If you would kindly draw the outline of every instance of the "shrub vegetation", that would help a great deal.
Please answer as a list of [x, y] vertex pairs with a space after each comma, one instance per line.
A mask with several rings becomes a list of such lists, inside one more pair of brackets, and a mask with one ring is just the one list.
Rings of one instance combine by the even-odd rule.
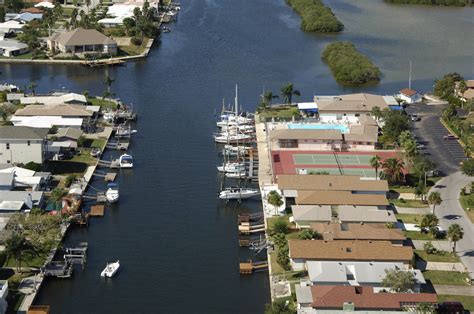
[[344, 26], [335, 16], [331, 9], [323, 4], [323, 2], [319, 0], [287, 0], [287, 3], [302, 17], [301, 27], [304, 31], [313, 32], [323, 32], [321, 33], [339, 32], [343, 30]]
[[472, 0], [385, 0], [386, 2], [396, 4], [408, 4], [425, 5], [429, 5], [448, 6], [463, 6], [472, 5]]
[[329, 66], [335, 78], [340, 84], [355, 85], [364, 84], [370, 82], [376, 82], [380, 80], [381, 73], [378, 67], [373, 64], [369, 58], [358, 51], [352, 43], [348, 42], [336, 42], [328, 45], [324, 50], [322, 54], [322, 58]]

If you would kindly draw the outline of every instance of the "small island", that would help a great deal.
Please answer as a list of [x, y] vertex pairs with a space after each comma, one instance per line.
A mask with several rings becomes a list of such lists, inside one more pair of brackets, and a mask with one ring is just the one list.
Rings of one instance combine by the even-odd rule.
[[318, 0], [287, 0], [287, 3], [302, 17], [301, 27], [304, 31], [311, 32], [319, 32], [324, 33], [339, 32], [343, 30], [344, 26], [336, 17], [330, 8], [324, 5], [322, 1]]
[[353, 44], [349, 42], [335, 42], [327, 46], [322, 53], [322, 60], [327, 63], [331, 70], [337, 82], [344, 85], [358, 85], [380, 81], [380, 77], [381, 73], [378, 67], [374, 65], [369, 58], [357, 50]]
[[445, 6], [472, 6], [472, 0], [384, 0], [388, 3], [397, 4], [405, 4], [424, 5]]

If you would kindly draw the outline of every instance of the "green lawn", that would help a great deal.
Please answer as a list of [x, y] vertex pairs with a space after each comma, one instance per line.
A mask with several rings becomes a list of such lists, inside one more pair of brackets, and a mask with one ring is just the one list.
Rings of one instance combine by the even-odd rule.
[[405, 223], [410, 223], [419, 224], [421, 221], [423, 216], [418, 214], [396, 214], [396, 218], [399, 220], [403, 221]]
[[143, 43], [139, 46], [133, 45], [133, 44], [126, 46], [119, 46], [119, 49], [122, 53], [123, 54], [130, 56], [140, 55], [140, 54], [144, 53], [147, 44], [149, 40], [148, 38], [144, 38]]
[[[21, 263], [21, 267], [42, 267], [45, 261], [45, 258], [36, 256], [32, 257], [22, 257]], [[14, 258], [8, 258], [5, 263], [3, 267], [12, 267], [12, 268], [16, 267], [16, 262]]]
[[417, 258], [427, 261], [432, 262], [438, 262], [455, 263], [459, 262], [459, 258], [455, 255], [454, 256], [451, 252], [441, 251], [435, 254], [429, 254], [427, 253], [423, 250], [415, 250], [415, 255], [416, 253]]
[[390, 200], [390, 204], [391, 203], [396, 206], [402, 207], [413, 208], [425, 208], [429, 207], [429, 205], [421, 202], [421, 200], [407, 200], [397, 199], [395, 200]]
[[279, 118], [286, 119], [290, 119], [293, 117], [299, 117], [300, 115], [297, 107], [295, 106], [280, 106], [282, 107], [274, 108], [269, 108], [259, 113], [259, 117], [263, 120], [264, 119], [271, 119], [273, 116], [275, 119]]
[[91, 156], [90, 151], [91, 153], [91, 149], [83, 148], [81, 148], [79, 149], [80, 153], [74, 156], [70, 161], [75, 162], [79, 162], [84, 163], [89, 165], [93, 165], [96, 163], [97, 159]]
[[276, 249], [268, 255], [270, 255], [270, 262], [272, 273], [273, 274], [282, 274], [286, 271], [277, 263], [276, 258], [277, 260], [277, 249]]
[[403, 231], [404, 234], [406, 238], [408, 238], [412, 240], [433, 240], [433, 238], [430, 234], [418, 232], [419, 231]]
[[467, 274], [453, 271], [438, 271], [428, 270], [424, 272], [423, 271], [423, 275], [426, 280], [430, 280], [432, 284], [447, 285], [464, 285], [462, 286], [468, 285], [465, 280]]
[[91, 144], [91, 147], [96, 148], [101, 148], [99, 149], [104, 150], [106, 143], [106, 139], [102, 139], [102, 138], [100, 139], [94, 139]]
[[467, 195], [460, 195], [460, 203], [467, 215], [470, 219], [473, 224], [474, 222], [474, 194], [471, 194]]
[[104, 109], [115, 109], [117, 108], [117, 104], [114, 102], [107, 99], [89, 97], [88, 100], [89, 103], [94, 106], [99, 106]]
[[452, 295], [438, 295], [438, 302], [453, 301], [461, 302], [463, 305], [465, 310], [470, 311], [474, 311], [474, 297], [470, 296]]
[[284, 219], [287, 223], [289, 228], [291, 226], [289, 220], [290, 215], [285, 215], [283, 216], [277, 216], [271, 217], [267, 219], [267, 228], [268, 230], [272, 230], [273, 226], [275, 222], [281, 219]]

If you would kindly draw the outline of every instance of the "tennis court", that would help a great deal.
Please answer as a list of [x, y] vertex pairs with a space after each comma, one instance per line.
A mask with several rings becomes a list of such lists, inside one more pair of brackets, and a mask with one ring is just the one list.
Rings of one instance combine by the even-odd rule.
[[[340, 175], [341, 171], [337, 168], [323, 168], [325, 167], [316, 168], [310, 167], [312, 168], [296, 168], [297, 173], [301, 173], [299, 174], [306, 172], [307, 174], [326, 173], [333, 175]], [[375, 177], [375, 171], [374, 169], [362, 168], [342, 168], [342, 174], [345, 175], [354, 175], [366, 177]]]
[[369, 155], [365, 154], [364, 155], [352, 154], [337, 154], [337, 161], [334, 154], [293, 154], [293, 160], [295, 165], [338, 165], [345, 166], [349, 165], [366, 166], [370, 166], [369, 162], [373, 155]]

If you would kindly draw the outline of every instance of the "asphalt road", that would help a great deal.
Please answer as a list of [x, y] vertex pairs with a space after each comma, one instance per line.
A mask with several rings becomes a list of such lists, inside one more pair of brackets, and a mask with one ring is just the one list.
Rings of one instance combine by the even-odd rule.
[[421, 121], [415, 122], [411, 122], [413, 132], [421, 144], [422, 143], [427, 147], [423, 150], [427, 157], [437, 164], [437, 168], [443, 175], [449, 175], [459, 170], [460, 162], [466, 159], [463, 148], [458, 142], [457, 140], [444, 140], [443, 137], [449, 133], [445, 127], [441, 123], [439, 119], [443, 106], [439, 105], [411, 105], [405, 111], [410, 114], [416, 113], [421, 117]]

